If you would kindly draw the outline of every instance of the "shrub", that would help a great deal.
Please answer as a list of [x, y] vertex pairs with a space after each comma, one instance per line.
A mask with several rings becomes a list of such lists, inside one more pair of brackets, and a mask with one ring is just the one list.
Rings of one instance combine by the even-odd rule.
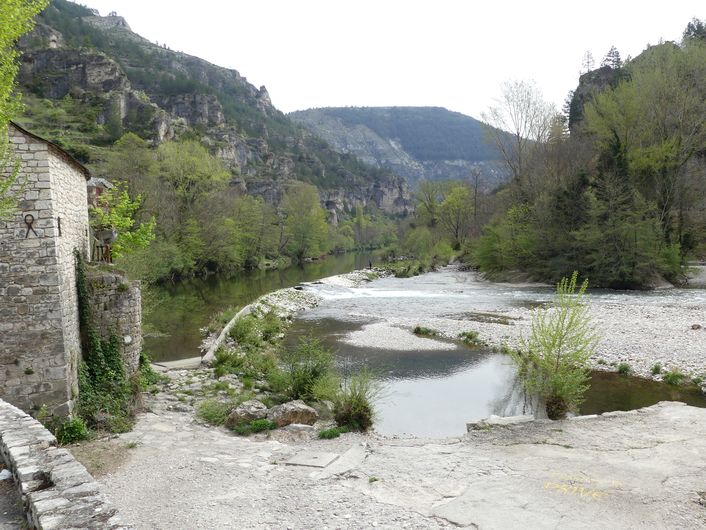
[[685, 375], [677, 370], [667, 371], [663, 376], [663, 381], [668, 384], [676, 386], [681, 385], [685, 377]]
[[277, 428], [277, 424], [271, 420], [265, 419], [259, 419], [257, 420], [253, 420], [250, 424], [251, 431], [255, 433], [269, 430], [273, 430]]
[[231, 412], [235, 405], [232, 403], [226, 403], [212, 399], [208, 399], [199, 403], [196, 410], [197, 416], [208, 423], [215, 425], [223, 425]]
[[268, 311], [259, 322], [260, 333], [263, 341], [273, 343], [278, 339], [284, 328], [284, 325], [281, 318], [273, 311]]
[[373, 425], [374, 417], [374, 411], [373, 404], [380, 396], [381, 389], [378, 383], [374, 381], [370, 373], [365, 370], [345, 381], [334, 401], [334, 417], [338, 427], [347, 427], [352, 430], [366, 431]]
[[416, 335], [423, 336], [436, 336], [439, 334], [436, 330], [418, 325], [413, 329], [413, 333]]
[[618, 364], [617, 370], [620, 375], [627, 375], [631, 372], [631, 368], [629, 364], [624, 362], [622, 362]]
[[246, 315], [234, 322], [234, 324], [229, 333], [230, 336], [237, 342], [239, 346], [246, 350], [260, 347], [262, 343], [256, 317], [252, 315]]
[[152, 389], [150, 388], [160, 383], [164, 383], [169, 381], [169, 378], [157, 372], [153, 369], [149, 355], [145, 352], [141, 350], [139, 359], [138, 378], [138, 383], [141, 391], [147, 391]]
[[661, 368], [662, 368], [660, 363], [657, 363], [653, 365], [651, 369], [651, 373], [654, 375], [657, 375], [661, 373]]
[[466, 345], [473, 346], [482, 346], [486, 343], [480, 339], [478, 331], [466, 331], [459, 334], [458, 336]]
[[521, 349], [511, 351], [511, 355], [517, 364], [520, 378], [527, 391], [544, 399], [548, 416], [552, 419], [558, 419], [564, 416], [567, 411], [576, 410], [588, 388], [589, 373], [588, 360], [595, 352], [596, 337], [591, 329], [587, 306], [583, 300], [588, 284], [585, 280], [577, 292], [577, 281], [578, 273], [574, 272], [571, 279], [564, 278], [558, 283], [553, 308], [539, 308], [534, 311], [529, 338], [521, 337]]
[[242, 436], [246, 436], [255, 433], [277, 429], [277, 424], [267, 419], [260, 419], [258, 420], [254, 420], [249, 423], [245, 423], [232, 426], [231, 430], [237, 434]]
[[55, 434], [58, 442], [63, 445], [74, 443], [88, 439], [89, 435], [89, 431], [85, 422], [82, 418], [78, 417], [66, 420], [57, 428]]
[[346, 433], [351, 431], [346, 425], [341, 427], [337, 427], [321, 430], [318, 434], [318, 438], [323, 439], [331, 439], [338, 438], [341, 434]]
[[318, 339], [312, 337], [300, 338], [298, 345], [293, 349], [284, 351], [281, 355], [287, 395], [293, 399], [308, 399], [317, 398], [316, 393], [321, 391], [322, 381], [333, 377], [333, 365], [334, 357], [332, 352], [324, 347]]

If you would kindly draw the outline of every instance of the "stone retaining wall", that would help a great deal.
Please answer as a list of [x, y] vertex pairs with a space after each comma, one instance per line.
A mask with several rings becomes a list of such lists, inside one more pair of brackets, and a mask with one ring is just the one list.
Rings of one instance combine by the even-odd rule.
[[0, 456], [12, 474], [22, 499], [29, 528], [45, 530], [79, 528], [115, 530], [131, 528], [120, 521], [115, 507], [100, 493], [98, 485], [82, 464], [75, 460], [69, 451], [58, 447], [55, 437], [36, 420], [12, 405], [0, 399]]
[[139, 281], [131, 282], [119, 272], [90, 268], [87, 271], [87, 280], [90, 287], [90, 294], [91, 316], [96, 329], [104, 339], [109, 337], [111, 333], [118, 333], [122, 346], [121, 352], [126, 373], [129, 376], [135, 373], [139, 366], [139, 359], [143, 344], [141, 326], [141, 294]]

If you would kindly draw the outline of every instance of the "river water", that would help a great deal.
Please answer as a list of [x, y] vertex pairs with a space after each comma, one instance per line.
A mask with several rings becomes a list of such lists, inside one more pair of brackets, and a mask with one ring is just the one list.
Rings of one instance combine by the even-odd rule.
[[145, 349], [155, 361], [170, 361], [200, 356], [199, 346], [203, 337], [199, 330], [207, 325], [214, 315], [230, 307], [241, 307], [250, 303], [260, 296], [276, 290], [367, 267], [371, 257], [364, 253], [347, 253], [327, 257], [321, 260], [281, 270], [263, 270], [245, 271], [232, 276], [216, 275], [200, 278], [196, 278], [149, 288], [142, 296], [150, 310], [144, 314]]
[[[553, 290], [548, 287], [506, 285], [480, 281], [472, 274], [455, 271], [444, 271], [406, 279], [386, 278], [361, 288], [349, 288], [322, 284], [306, 286], [324, 299], [319, 306], [300, 314], [287, 337], [290, 346], [302, 335], [315, 335], [336, 353], [337, 363], [344, 372], [353, 372], [366, 365], [384, 386], [384, 397], [376, 403], [376, 431], [387, 435], [452, 436], [464, 434], [466, 422], [482, 419], [492, 414], [507, 416], [532, 412], [516, 379], [515, 369], [510, 357], [480, 348], [471, 348], [455, 341], [419, 338], [410, 333], [414, 325], [456, 320], [470, 323], [499, 318], [497, 312], [517, 307], [532, 307], [550, 302]], [[620, 376], [614, 373], [596, 372], [592, 376], [591, 387], [581, 408], [582, 415], [614, 410], [628, 410], [650, 405], [662, 400], [677, 400], [706, 407], [706, 400], [698, 389], [672, 386], [644, 379]], [[627, 304], [639, 297], [642, 304], [663, 303], [666, 297], [672, 297], [676, 303], [704, 303], [704, 291], [673, 290], [660, 293], [594, 291], [590, 296]]]

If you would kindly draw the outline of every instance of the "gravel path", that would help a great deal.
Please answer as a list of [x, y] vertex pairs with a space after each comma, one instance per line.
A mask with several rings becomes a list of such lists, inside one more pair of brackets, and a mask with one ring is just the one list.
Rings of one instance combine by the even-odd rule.
[[[325, 441], [276, 430], [271, 438], [240, 438], [225, 430], [200, 426], [190, 414], [166, 410], [174, 400], [165, 393], [152, 401], [153, 413], [141, 415], [134, 431], [120, 436], [122, 442], [137, 444], [127, 462], [114, 473], [100, 478], [104, 491], [119, 508], [124, 519], [139, 529], [205, 528], [473, 528], [557, 528], [697, 528], [705, 526], [706, 410], [674, 404], [662, 404], [638, 411], [556, 422], [543, 421], [473, 431], [467, 437], [443, 440], [397, 439], [347, 434], [338, 439]], [[361, 459], [331, 470], [283, 464], [291, 457], [313, 451], [339, 454], [341, 464], [350, 451], [360, 451]]]

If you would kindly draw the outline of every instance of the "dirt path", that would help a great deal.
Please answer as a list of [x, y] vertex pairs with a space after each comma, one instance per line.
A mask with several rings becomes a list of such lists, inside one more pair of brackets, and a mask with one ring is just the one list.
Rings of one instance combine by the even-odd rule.
[[[462, 527], [499, 528], [597, 528], [697, 528], [706, 526], [706, 410], [668, 402], [638, 411], [556, 422], [539, 422], [474, 431], [465, 438], [442, 440], [395, 439], [347, 434], [330, 442], [314, 439], [302, 432], [275, 431], [271, 439], [240, 438], [223, 429], [202, 426], [187, 412], [176, 412], [170, 396], [162, 393], [151, 405], [154, 412], [141, 415], [134, 431], [120, 436], [120, 442], [131, 446], [126, 463], [100, 479], [105, 492], [119, 508], [125, 520], [143, 529], [204, 528], [441, 528]], [[289, 458], [316, 456], [318, 461], [337, 456], [333, 463], [323, 468], [287, 465]]]

